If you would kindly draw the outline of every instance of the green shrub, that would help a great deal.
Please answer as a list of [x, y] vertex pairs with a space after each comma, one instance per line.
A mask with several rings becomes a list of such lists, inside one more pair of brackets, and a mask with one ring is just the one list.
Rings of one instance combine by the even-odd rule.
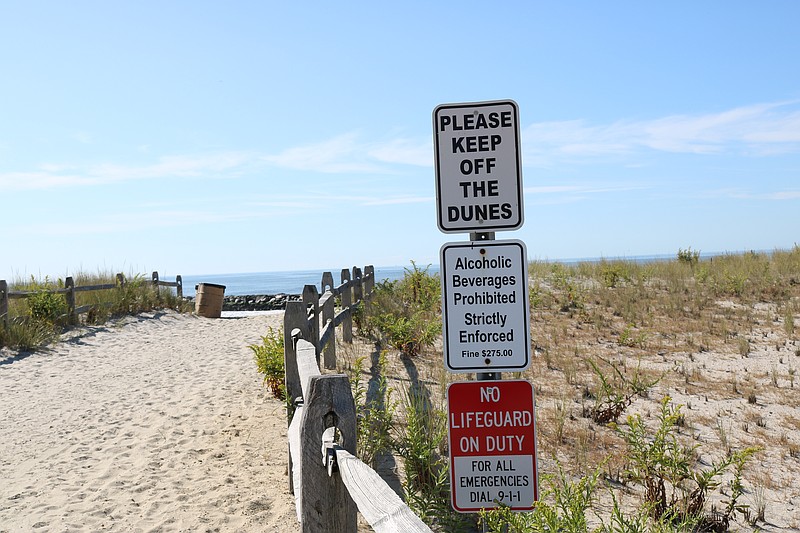
[[59, 280], [58, 283], [51, 282], [47, 276], [42, 283], [36, 281], [35, 278], [31, 277], [31, 290], [36, 291], [27, 298], [29, 317], [35, 321], [42, 321], [51, 324], [64, 323], [68, 311], [68, 307], [64, 295], [53, 292], [52, 291], [59, 288], [63, 288], [63, 281]]
[[554, 263], [551, 267], [551, 276], [554, 286], [559, 294], [559, 311], [571, 314], [577, 310], [583, 310], [585, 306], [583, 291], [578, 285], [570, 269], [558, 263]]
[[[627, 455], [630, 465], [625, 474], [629, 481], [641, 485], [645, 490], [644, 503], [653, 519], [673, 523], [698, 523], [701, 531], [726, 531], [733, 514], [737, 512], [744, 514], [746, 506], [739, 504], [737, 500], [742, 493], [741, 474], [746, 463], [758, 449], [750, 448], [731, 453], [704, 470], [698, 467], [696, 450], [700, 445], [683, 445], [678, 438], [677, 429], [683, 416], [680, 406], [672, 406], [670, 397], [665, 397], [662, 402], [655, 433], [651, 435], [639, 414], [627, 418], [627, 428], [618, 427], [617, 432], [627, 444]], [[721, 488], [720, 478], [733, 465], [734, 478], [724, 512], [707, 512], [706, 507], [709, 494]]]
[[354, 320], [361, 331], [408, 355], [414, 356], [434, 344], [442, 329], [441, 313], [440, 281], [438, 275], [433, 275], [428, 272], [428, 268], [422, 269], [412, 262], [412, 269], [406, 269], [404, 278], [392, 282], [386, 281], [377, 283], [367, 310], [360, 306], [354, 315]]
[[679, 249], [677, 254], [677, 258], [679, 263], [686, 264], [693, 267], [699, 262], [700, 255], [700, 251], [693, 251], [690, 246], [686, 249]]
[[606, 424], [610, 422], [616, 422], [621, 415], [637, 395], [646, 395], [648, 391], [660, 381], [661, 377], [649, 379], [643, 376], [639, 365], [630, 377], [619, 367], [622, 365], [600, 358], [612, 370], [610, 379], [601, 369], [596, 362], [590, 359], [589, 363], [599, 380], [599, 386], [594, 393], [595, 405], [588, 410], [588, 416], [598, 424]]
[[585, 533], [589, 531], [586, 514], [596, 500], [594, 492], [600, 476], [600, 468], [588, 476], [572, 480], [558, 463], [556, 473], [541, 477], [547, 487], [531, 512], [515, 513], [506, 508], [481, 512], [480, 517], [487, 530], [493, 533], [522, 533], [533, 532], [537, 533], [556, 532]]
[[621, 282], [627, 282], [631, 280], [631, 275], [628, 267], [626, 263], [619, 261], [608, 262], [602, 261], [600, 265], [600, 276], [603, 282], [603, 285], [608, 288], [614, 288]]
[[264, 375], [264, 383], [268, 386], [274, 397], [282, 400], [286, 399], [285, 376], [284, 353], [284, 337], [281, 331], [276, 332], [272, 327], [269, 327], [268, 333], [261, 337], [261, 344], [248, 345], [253, 352], [258, 372]]
[[449, 461], [443, 452], [446, 448], [447, 430], [447, 416], [445, 410], [433, 404], [425, 386], [411, 388], [406, 391], [402, 399], [405, 415], [405, 422], [395, 426], [397, 436], [395, 445], [397, 453], [403, 458], [404, 473], [403, 486], [407, 503], [414, 513], [434, 529], [448, 532], [466, 530], [471, 530], [472, 523], [469, 515], [463, 515], [454, 511], [450, 502]]

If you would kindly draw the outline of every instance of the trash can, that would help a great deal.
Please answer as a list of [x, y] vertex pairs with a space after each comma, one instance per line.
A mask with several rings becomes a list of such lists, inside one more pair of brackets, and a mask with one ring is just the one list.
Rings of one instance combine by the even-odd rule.
[[220, 318], [224, 299], [224, 294], [225, 286], [211, 283], [201, 283], [195, 286], [196, 291], [195, 300], [195, 313], [201, 316], [209, 318]]

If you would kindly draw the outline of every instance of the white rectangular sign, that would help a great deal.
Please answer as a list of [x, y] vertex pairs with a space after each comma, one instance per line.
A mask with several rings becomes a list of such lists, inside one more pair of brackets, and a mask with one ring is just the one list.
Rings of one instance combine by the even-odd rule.
[[518, 105], [510, 100], [474, 103], [448, 104], [437, 106], [433, 112], [438, 228], [445, 233], [488, 232], [519, 229], [523, 223], [523, 204]]
[[450, 372], [517, 372], [526, 370], [530, 364], [530, 337], [527, 272], [527, 254], [525, 244], [518, 240], [447, 242], [440, 250], [443, 314], [443, 335], [445, 366]]

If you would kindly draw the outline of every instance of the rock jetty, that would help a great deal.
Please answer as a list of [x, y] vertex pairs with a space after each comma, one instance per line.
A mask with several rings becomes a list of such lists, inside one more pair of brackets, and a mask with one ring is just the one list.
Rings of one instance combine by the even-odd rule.
[[[277, 294], [275, 295], [247, 295], [225, 296], [223, 302], [223, 311], [258, 311], [285, 310], [287, 301], [301, 301], [301, 295], [283, 294]], [[189, 297], [188, 300], [194, 301], [194, 297]]]

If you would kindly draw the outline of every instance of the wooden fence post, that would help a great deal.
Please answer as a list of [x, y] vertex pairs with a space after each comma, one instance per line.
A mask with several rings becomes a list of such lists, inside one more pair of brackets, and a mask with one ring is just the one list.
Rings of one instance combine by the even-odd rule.
[[[289, 301], [286, 305], [284, 316], [284, 356], [286, 397], [291, 406], [296, 407], [296, 402], [302, 399], [302, 390], [297, 359], [297, 343], [293, 332], [297, 332], [298, 338], [305, 338], [309, 336], [308, 320], [305, 305], [300, 301]], [[293, 469], [293, 462], [290, 450], [288, 456], [288, 488], [294, 494]], [[287, 426], [291, 425], [294, 412], [291, 408], [287, 413]]]
[[331, 375], [315, 376], [310, 379], [308, 396], [304, 402], [300, 432], [302, 452], [302, 504], [301, 527], [304, 533], [340, 532], [355, 533], [357, 528], [357, 509], [345, 486], [337, 475], [329, 476], [323, 461], [322, 435], [327, 428], [335, 427], [339, 435], [338, 444], [352, 454], [356, 455], [356, 419], [354, 402], [347, 375]]
[[6, 280], [0, 280], [0, 321], [3, 327], [7, 328], [8, 322], [8, 285]]
[[324, 295], [326, 291], [331, 290], [329, 291], [334, 292], [335, 288], [333, 281], [333, 277], [331, 272], [324, 272], [322, 276], [320, 287], [320, 294]]
[[373, 292], [375, 283], [374, 265], [369, 265], [364, 267], [365, 283], [365, 292], [367, 296]]
[[178, 298], [183, 298], [182, 278], [181, 275], [177, 275], [176, 278], [176, 293]]
[[152, 272], [152, 283], [154, 288], [156, 292], [156, 295], [159, 296], [159, 275], [157, 271]]
[[370, 302], [370, 298], [374, 287], [374, 267], [370, 265], [364, 267], [363, 286], [364, 310], [365, 315], [369, 313]]
[[302, 301], [307, 313], [314, 316], [310, 320], [309, 337], [305, 339], [312, 343], [315, 347], [317, 359], [317, 364], [319, 365], [320, 354], [319, 331], [319, 294], [315, 285], [304, 285], [302, 296]]
[[354, 266], [352, 270], [353, 270], [353, 303], [357, 304], [361, 302], [363, 293], [362, 282], [362, 272], [360, 268]]
[[119, 288], [124, 288], [126, 282], [124, 274], [120, 273], [116, 273], [116, 282]]
[[341, 295], [341, 308], [346, 311], [343, 316], [341, 324], [342, 328], [342, 337], [344, 342], [351, 343], [353, 339], [352, 332], [352, 289], [350, 283], [350, 273], [349, 269], [341, 269], [341, 282], [342, 286]]
[[309, 331], [307, 315], [305, 306], [302, 302], [294, 301], [287, 302], [284, 314], [284, 352], [285, 374], [285, 382], [287, 398], [293, 403], [298, 398], [302, 396], [302, 391], [297, 363], [296, 348], [296, 342], [293, 336], [293, 330], [299, 330], [300, 337], [306, 339], [309, 335]]
[[72, 324], [76, 323], [75, 302], [75, 286], [74, 281], [72, 276], [65, 278], [64, 286], [67, 291], [65, 295], [68, 311], [68, 323]]
[[328, 341], [324, 348], [324, 367], [329, 370], [336, 369], [336, 331], [334, 319], [335, 317], [335, 310], [334, 308], [335, 298], [332, 292], [328, 291], [324, 297], [325, 301], [322, 307], [322, 320], [323, 328], [328, 328]]

